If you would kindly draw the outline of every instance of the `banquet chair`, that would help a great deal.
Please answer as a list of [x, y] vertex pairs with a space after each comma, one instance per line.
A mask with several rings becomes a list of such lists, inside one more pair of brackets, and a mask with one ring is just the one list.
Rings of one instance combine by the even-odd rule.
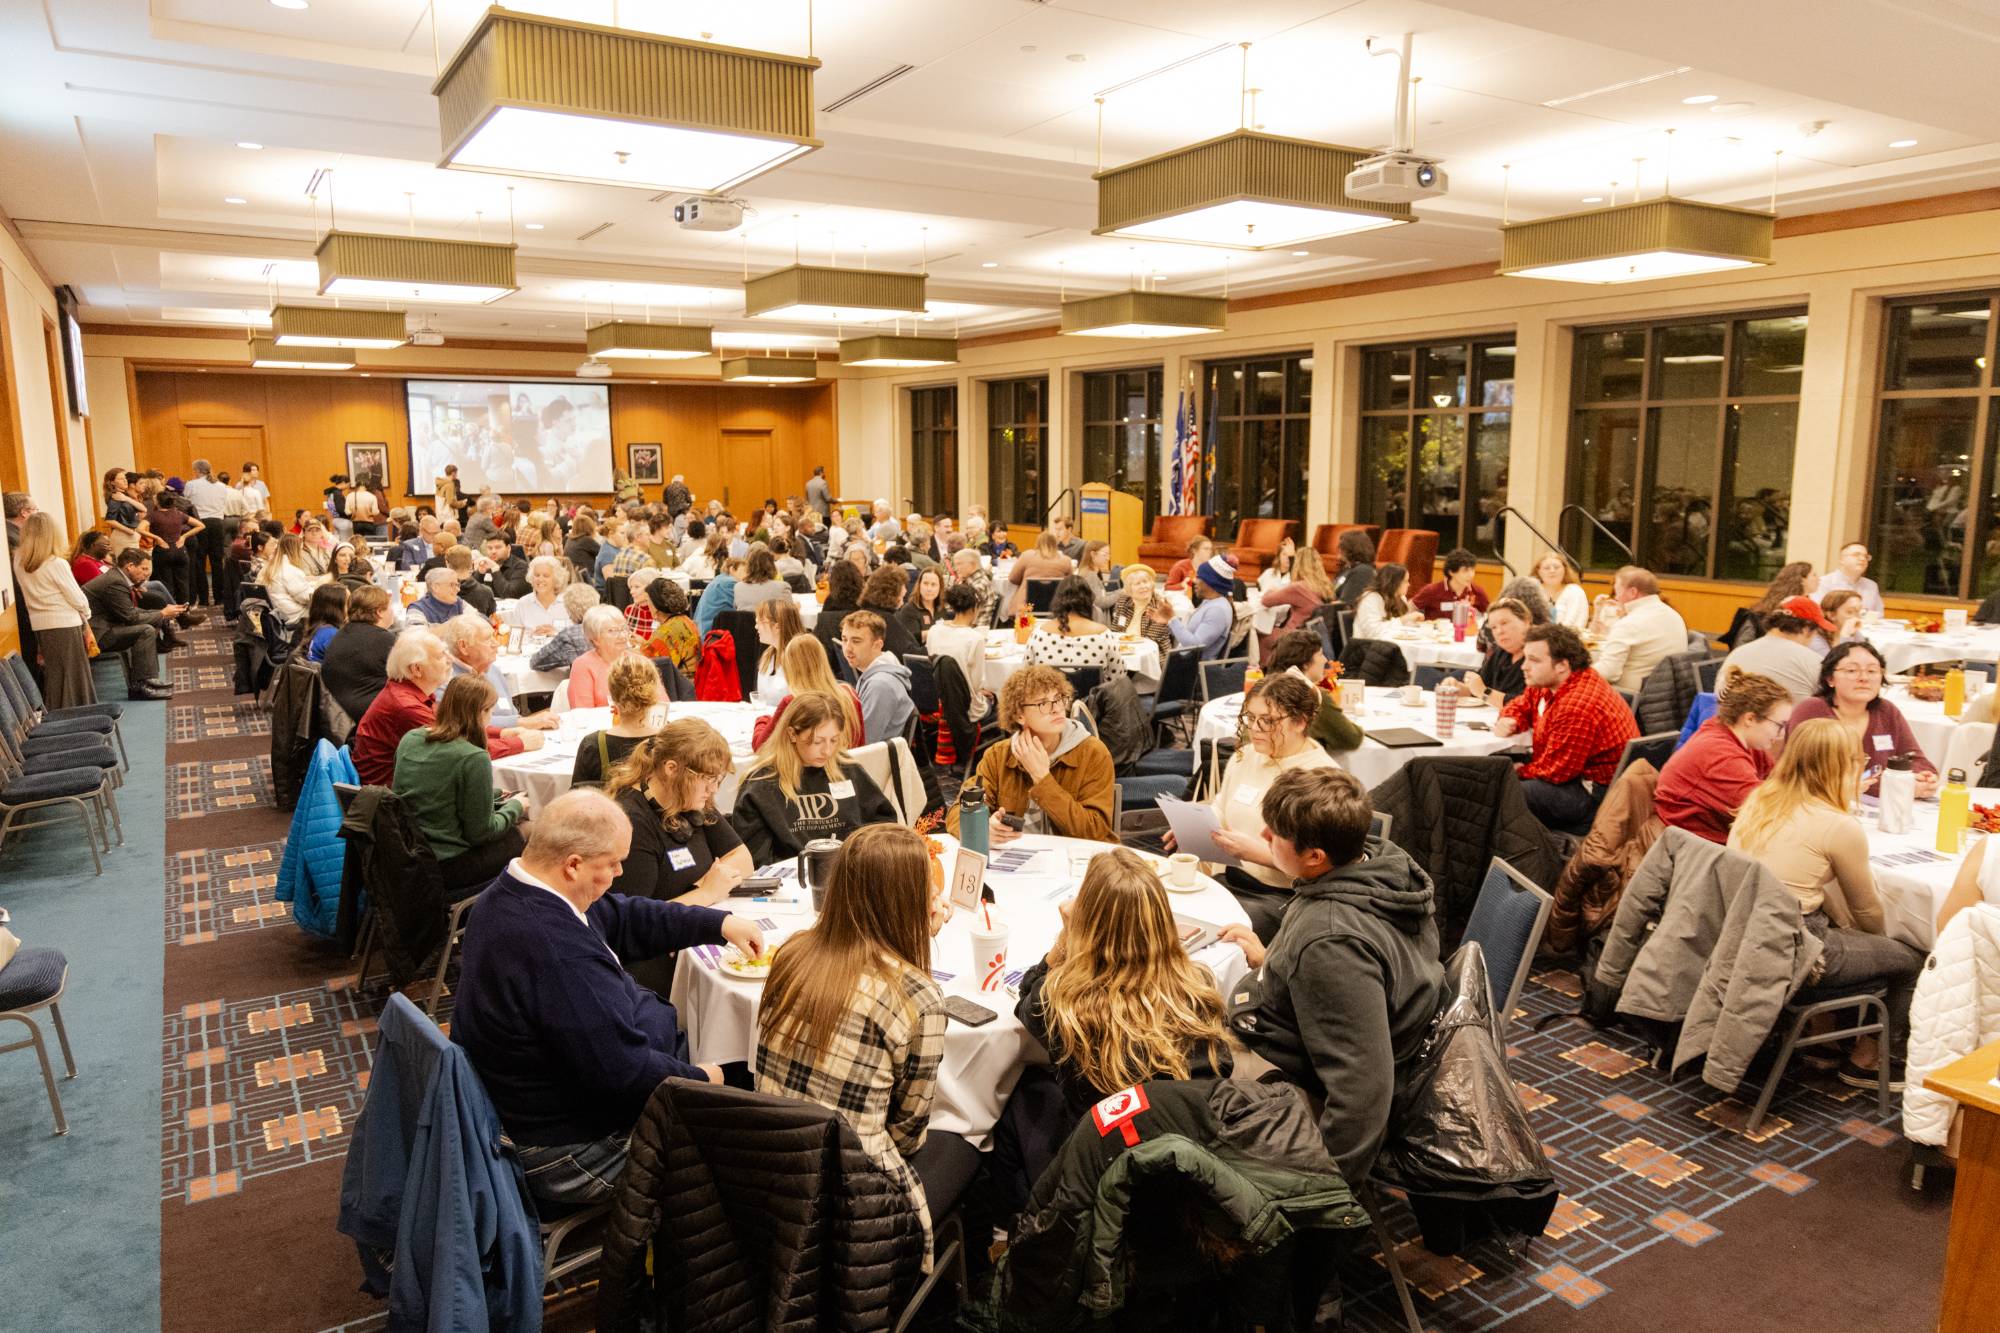
[[559, 683], [551, 698], [550, 710], [559, 715], [567, 713], [571, 710], [570, 695], [570, 681], [566, 679]]
[[1996, 734], [1996, 727], [1994, 723], [1966, 722], [1953, 729], [1943, 760], [1938, 766], [1941, 775], [1957, 768], [1973, 779], [1978, 780]]
[[1062, 580], [1057, 579], [1030, 578], [1023, 581], [1023, 593], [1027, 608], [1039, 616], [1046, 616], [1051, 610], [1054, 595]]
[[1102, 684], [1102, 669], [1094, 666], [1059, 668], [1070, 683], [1073, 695], [1077, 699], [1086, 699]]
[[1157, 740], [1162, 725], [1171, 722], [1183, 725], [1191, 737], [1192, 720], [1199, 710], [1196, 694], [1199, 679], [1200, 649], [1193, 647], [1172, 649], [1166, 656], [1158, 689], [1152, 696], [1149, 717]]
[[1525, 878], [1502, 858], [1494, 855], [1465, 929], [1464, 940], [1478, 942], [1487, 960], [1492, 996], [1502, 1033], [1510, 1026], [1521, 990], [1533, 966], [1537, 947], [1553, 906], [1553, 896]]
[[[1876, 1085], [1877, 1117], [1885, 1118], [1890, 1114], [1889, 1059], [1887, 1047], [1889, 1023], [1886, 988], [1878, 982], [1864, 982], [1851, 987], [1803, 987], [1784, 1006], [1772, 1028], [1784, 1027], [1785, 1036], [1741, 1132], [1753, 1136], [1760, 1127], [1795, 1051], [1801, 1048], [1845, 1042], [1860, 1036], [1874, 1036], [1878, 1043], [1878, 1064]], [[1851, 1010], [1855, 1013], [1851, 1023], [1808, 1035], [1807, 1027], [1818, 1019]]]
[[1663, 770], [1668, 760], [1680, 744], [1681, 734], [1677, 729], [1638, 736], [1626, 742], [1611, 780], [1606, 789], [1615, 784], [1631, 764], [1642, 759], [1650, 763], [1657, 772]]
[[1434, 691], [1441, 682], [1456, 675], [1450, 668], [1435, 663], [1418, 665], [1414, 668], [1413, 681], [1418, 687], [1427, 691]]
[[18, 1021], [30, 1031], [27, 1039], [0, 1046], [0, 1054], [32, 1048], [38, 1058], [55, 1124], [55, 1136], [67, 1135], [68, 1128], [55, 1078], [39, 1024], [31, 1015], [47, 1009], [64, 1059], [66, 1081], [77, 1078], [77, 1070], [58, 1004], [66, 988], [67, 960], [61, 952], [52, 948], [22, 947], [0, 970], [0, 1021]]
[[68, 719], [96, 716], [110, 719], [113, 724], [111, 730], [124, 767], [129, 768], [129, 758], [126, 754], [121, 729], [116, 724], [122, 719], [124, 704], [117, 702], [98, 702], [51, 710], [23, 656], [17, 652], [8, 655], [5, 665], [25, 702], [24, 713], [30, 723], [58, 723]]
[[889, 799], [896, 810], [900, 822], [913, 827], [923, 812], [925, 791], [921, 770], [907, 741], [899, 736], [882, 742], [875, 742], [850, 750], [848, 757], [869, 776]]
[[[0, 745], [0, 848], [4, 848], [9, 834], [31, 828], [53, 826], [71, 808], [83, 826], [97, 876], [104, 872], [100, 845], [106, 853], [112, 847], [105, 803], [109, 797], [111, 777], [104, 767], [92, 764], [27, 772], [9, 745]], [[26, 815], [35, 811], [48, 811], [48, 817], [27, 820]]]
[[724, 610], [716, 616], [711, 630], [723, 630], [735, 639], [736, 660], [741, 698], [746, 701], [754, 699], [757, 683], [758, 663], [764, 649], [758, 635], [755, 612]]
[[1204, 703], [1226, 695], [1240, 694], [1244, 692], [1246, 675], [1251, 661], [1246, 657], [1219, 659], [1200, 663], [1201, 696]]

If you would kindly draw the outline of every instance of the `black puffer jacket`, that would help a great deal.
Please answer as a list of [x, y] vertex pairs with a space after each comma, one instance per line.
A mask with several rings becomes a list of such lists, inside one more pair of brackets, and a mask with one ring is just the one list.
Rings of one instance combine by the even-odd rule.
[[1510, 760], [1504, 756], [1417, 758], [1369, 793], [1375, 809], [1393, 817], [1390, 835], [1431, 878], [1436, 892], [1441, 948], [1448, 953], [1461, 938], [1493, 856], [1500, 856], [1535, 884], [1552, 889], [1566, 860], [1566, 849], [1529, 811]]
[[317, 664], [294, 660], [279, 666], [271, 706], [271, 735], [270, 752], [274, 798], [279, 809], [289, 811], [296, 805], [317, 740], [324, 738], [337, 747], [345, 745], [354, 724], [323, 684]]
[[1382, 687], [1400, 686], [1409, 683], [1411, 676], [1408, 662], [1401, 649], [1393, 642], [1376, 639], [1359, 639], [1348, 642], [1339, 654], [1343, 677], [1360, 680], [1371, 686]]
[[1037, 1183], [1019, 1228], [997, 1272], [995, 1309], [973, 1322], [1024, 1333], [1050, 1333], [1073, 1328], [1332, 1328], [1339, 1323], [1339, 1301], [1335, 1262], [1343, 1234], [1365, 1228], [1369, 1221], [1327, 1153], [1303, 1092], [1288, 1084], [1220, 1080], [1160, 1081], [1121, 1091], [1093, 1108]]
[[1708, 653], [1692, 651], [1664, 658], [1646, 678], [1635, 699], [1634, 708], [1641, 734], [1679, 732], [1701, 688], [1697, 664], [1708, 659]]
[[351, 949], [358, 934], [363, 903], [374, 906], [381, 929], [380, 938], [391, 979], [398, 987], [413, 982], [445, 942], [449, 932], [449, 910], [434, 853], [398, 797], [388, 787], [363, 786], [344, 814], [339, 836], [347, 843], [335, 935], [343, 948]]
[[[638, 1122], [605, 1234], [596, 1325], [604, 1333], [623, 1333], [643, 1327], [716, 1333], [887, 1329], [921, 1278], [923, 1230], [906, 1194], [873, 1163], [842, 1116], [819, 1105], [672, 1077], [659, 1085]], [[647, 1254], [656, 1234], [651, 1289], [647, 1290]]]

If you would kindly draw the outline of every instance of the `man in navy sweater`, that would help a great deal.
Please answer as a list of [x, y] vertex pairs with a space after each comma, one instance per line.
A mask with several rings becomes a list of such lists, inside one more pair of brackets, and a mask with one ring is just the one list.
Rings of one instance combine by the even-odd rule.
[[576, 788], [552, 803], [531, 825], [525, 851], [481, 894], [470, 914], [451, 1038], [467, 1051], [515, 1144], [532, 1195], [546, 1203], [585, 1204], [608, 1198], [627, 1159], [626, 1140], [655, 1087], [670, 1076], [750, 1086], [747, 1067], [692, 1064], [674, 1007], [631, 979], [621, 964], [700, 945], [727, 942], [754, 956], [762, 952], [762, 934], [754, 923], [724, 911], [607, 893], [631, 847], [631, 824], [619, 806], [595, 788]]

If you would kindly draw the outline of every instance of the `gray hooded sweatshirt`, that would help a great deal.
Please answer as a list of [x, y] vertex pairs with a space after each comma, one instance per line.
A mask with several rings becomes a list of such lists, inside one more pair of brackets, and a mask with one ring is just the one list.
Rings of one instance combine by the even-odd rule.
[[866, 736], [870, 742], [884, 742], [902, 735], [916, 712], [911, 696], [912, 675], [908, 667], [885, 650], [859, 675], [857, 688]]
[[1325, 1104], [1319, 1122], [1327, 1148], [1350, 1183], [1365, 1180], [1389, 1130], [1392, 1108], [1400, 1103], [1423, 1041], [1452, 995], [1439, 956], [1431, 881], [1398, 846], [1385, 843], [1364, 858], [1296, 887], [1262, 968], [1245, 978], [1230, 997], [1232, 1026], [1246, 1045]]

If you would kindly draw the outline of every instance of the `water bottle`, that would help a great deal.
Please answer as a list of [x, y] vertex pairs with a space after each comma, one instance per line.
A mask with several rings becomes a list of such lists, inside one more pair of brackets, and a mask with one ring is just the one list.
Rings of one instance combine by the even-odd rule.
[[1965, 782], [1965, 770], [1954, 768], [1948, 771], [1946, 784], [1938, 796], [1940, 804], [1936, 850], [1954, 856], [1960, 852], [1964, 834], [1968, 826], [1970, 813], [1970, 797]]
[[1906, 833], [1912, 828], [1915, 794], [1915, 775], [1911, 759], [1906, 755], [1897, 755], [1890, 759], [1879, 781], [1879, 827], [1883, 833]]
[[1461, 596], [1453, 605], [1452, 613], [1453, 637], [1455, 642], [1463, 644], [1470, 617], [1470, 604], [1467, 598]]
[[1451, 740], [1455, 726], [1455, 717], [1460, 688], [1457, 681], [1448, 677], [1437, 686], [1434, 696], [1434, 733], [1440, 741]]
[[1965, 700], [1965, 674], [1962, 669], [1954, 668], [1946, 672], [1943, 696], [1943, 712], [1946, 717], [1955, 719], [1961, 715]]
[[990, 811], [984, 800], [983, 788], [977, 780], [967, 783], [962, 790], [959, 803], [960, 824], [959, 841], [964, 848], [984, 856], [990, 855]]

